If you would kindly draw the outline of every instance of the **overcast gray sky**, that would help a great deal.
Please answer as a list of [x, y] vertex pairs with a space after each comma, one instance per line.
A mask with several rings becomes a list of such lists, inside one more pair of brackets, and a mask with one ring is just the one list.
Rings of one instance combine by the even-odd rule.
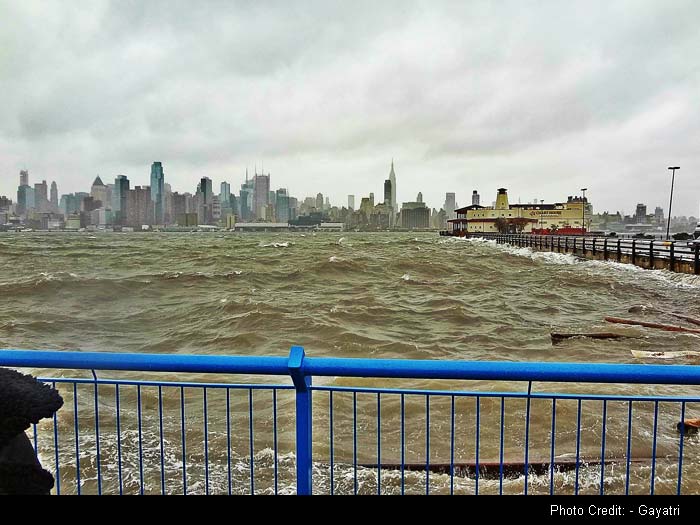
[[700, 4], [695, 0], [453, 2], [363, 1], [242, 1], [78, 0], [64, 1], [0, 0], [0, 195], [16, 196], [19, 169], [29, 169], [31, 182], [57, 180], [59, 192], [86, 191], [97, 173], [107, 182], [122, 172], [135, 184], [149, 184], [150, 162], [159, 159], [174, 190], [193, 192], [200, 176], [240, 186], [247, 166], [271, 172], [273, 188], [286, 187], [298, 197], [322, 192], [337, 204], [347, 203], [346, 195], [380, 195], [394, 157], [399, 201], [414, 200], [420, 190], [431, 207], [441, 207], [446, 191], [455, 191], [459, 204], [467, 204], [472, 189], [478, 189], [487, 203], [494, 200], [497, 187], [507, 187], [512, 201], [559, 201], [587, 186], [595, 209], [632, 212], [637, 201], [668, 208], [670, 165], [678, 165], [674, 212], [697, 216], [700, 199]]

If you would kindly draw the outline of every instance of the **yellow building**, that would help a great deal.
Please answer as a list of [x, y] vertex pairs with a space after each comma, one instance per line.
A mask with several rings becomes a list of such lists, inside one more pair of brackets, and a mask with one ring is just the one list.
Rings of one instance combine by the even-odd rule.
[[469, 206], [456, 210], [457, 218], [448, 221], [453, 235], [462, 236], [468, 233], [524, 233], [549, 234], [554, 233], [572, 235], [584, 233], [590, 220], [591, 208], [586, 198], [568, 196], [567, 202], [550, 204], [509, 204], [506, 188], [499, 188], [495, 206], [487, 207], [476, 205]]

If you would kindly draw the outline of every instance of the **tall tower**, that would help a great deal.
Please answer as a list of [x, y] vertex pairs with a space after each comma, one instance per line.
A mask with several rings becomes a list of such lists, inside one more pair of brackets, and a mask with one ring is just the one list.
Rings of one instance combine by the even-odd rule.
[[127, 217], [127, 200], [130, 187], [129, 179], [124, 175], [120, 175], [116, 177], [112, 197], [113, 197], [112, 208], [114, 215], [114, 223], [120, 225], [126, 225]]
[[267, 207], [270, 203], [270, 175], [258, 174], [256, 173], [253, 180], [254, 184], [254, 207], [253, 211], [255, 215], [254, 220], [267, 218]]
[[151, 167], [151, 199], [153, 207], [153, 220], [156, 225], [164, 225], [164, 170], [163, 172], [162, 162], [154, 161]]
[[384, 204], [388, 206], [392, 206], [392, 187], [393, 189], [392, 183], [390, 179], [386, 179], [384, 183]]
[[354, 210], [355, 208], [355, 195], [348, 195], [348, 209], [350, 210]]
[[59, 203], [58, 198], [58, 191], [56, 182], [52, 181], [50, 192], [50, 202], [52, 210], [50, 211], [57, 212]]
[[389, 179], [391, 183], [391, 206], [394, 213], [398, 211], [397, 207], [396, 186], [396, 176], [394, 170], [394, 163], [392, 158], [391, 168], [389, 176]]
[[417, 195], [417, 197], [416, 202], [421, 203], [423, 202], [423, 196], [422, 192], [419, 192]]
[[28, 181], [29, 173], [28, 175], [28, 170], [21, 170], [20, 173], [20, 186], [27, 186], [29, 185]]
[[472, 205], [480, 205], [480, 196], [477, 191], [478, 190], [473, 190], [472, 197]]

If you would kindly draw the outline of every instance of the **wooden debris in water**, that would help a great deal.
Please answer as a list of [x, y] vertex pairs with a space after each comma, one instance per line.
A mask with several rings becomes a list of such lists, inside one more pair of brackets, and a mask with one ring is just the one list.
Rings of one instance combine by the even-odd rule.
[[614, 317], [605, 317], [605, 321], [612, 323], [639, 326], [667, 331], [690, 333], [700, 334], [700, 329], [693, 329], [680, 326], [663, 324], [632, 320], [625, 319]]
[[635, 337], [608, 332], [588, 333], [560, 333], [552, 332], [551, 335], [552, 344], [557, 344], [567, 339], [576, 338], [605, 339], [621, 339]]

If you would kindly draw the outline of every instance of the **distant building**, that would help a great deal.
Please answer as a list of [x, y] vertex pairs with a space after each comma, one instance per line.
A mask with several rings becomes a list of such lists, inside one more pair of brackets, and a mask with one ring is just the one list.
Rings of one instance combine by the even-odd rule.
[[392, 158], [390, 173], [389, 178], [391, 185], [391, 195], [390, 204], [392, 209], [395, 214], [398, 210], [396, 189], [397, 189], [396, 181], [396, 177], [394, 169], [394, 163]]
[[90, 194], [94, 201], [99, 202], [101, 206], [107, 207], [111, 207], [111, 203], [107, 203], [107, 187], [103, 183], [101, 179], [98, 175], [92, 184]]
[[647, 219], [647, 206], [642, 203], [638, 203], [636, 207], [635, 216], [635, 222], [639, 224], [646, 223]]
[[248, 221], [252, 219], [254, 214], [254, 206], [253, 202], [254, 192], [254, 180], [248, 180], [248, 172], [246, 169], [246, 182], [241, 185], [239, 203], [238, 202], [241, 221]]
[[661, 225], [665, 222], [663, 208], [659, 207], [655, 207], [654, 217], [654, 221], [656, 225]]
[[197, 192], [195, 197], [197, 204], [198, 221], [200, 225], [211, 225], [213, 221], [213, 192], [212, 181], [207, 177], [203, 177], [197, 187]]
[[35, 183], [34, 188], [34, 207], [39, 213], [47, 212], [49, 207], [48, 191], [48, 187], [45, 180], [40, 183]]
[[161, 225], [165, 224], [165, 208], [164, 204], [165, 196], [165, 186], [163, 166], [161, 162], [156, 161], [152, 163], [150, 181], [150, 193], [153, 209], [153, 222], [156, 224]]
[[125, 226], [127, 225], [128, 215], [128, 193], [130, 190], [130, 183], [128, 178], [124, 175], [120, 175], [116, 177], [114, 186], [112, 202], [112, 208], [114, 216], [114, 224]]
[[267, 215], [267, 208], [270, 203], [269, 201], [270, 183], [270, 175], [258, 174], [254, 174], [254, 220], [268, 216]]
[[472, 206], [479, 206], [480, 204], [480, 196], [477, 191], [478, 190], [473, 190], [472, 197]]
[[29, 186], [29, 175], [28, 170], [21, 170], [20, 173], [20, 181], [19, 185], [22, 186]]
[[445, 202], [443, 207], [446, 213], [447, 219], [452, 219], [456, 217], [455, 213], [456, 205], [455, 193], [447, 192]]
[[401, 217], [401, 227], [407, 229], [425, 229], [430, 228], [430, 220], [431, 216], [430, 209], [422, 202], [404, 202], [402, 205], [400, 217]]
[[392, 197], [392, 184], [390, 179], [386, 179], [384, 183], [384, 199], [383, 203], [388, 206], [392, 207], [391, 201]]
[[350, 210], [354, 210], [355, 208], [355, 195], [348, 195], [348, 209]]
[[52, 212], [58, 212], [58, 206], [59, 202], [58, 197], [58, 190], [56, 182], [52, 180], [50, 191], [50, 207]]
[[423, 201], [423, 196], [422, 192], [419, 192], [417, 195], [416, 202], [422, 203]]
[[153, 206], [150, 187], [146, 186], [135, 186], [134, 189], [127, 191], [126, 206], [127, 211], [126, 218], [126, 225], [135, 228], [141, 229], [142, 226], [153, 224]]
[[276, 217], [276, 221], [280, 223], [287, 222], [287, 223], [291, 220], [289, 200], [290, 200], [286, 189], [278, 189], [276, 192], [275, 211]]
[[318, 211], [322, 211], [323, 209], [323, 204], [324, 200], [323, 195], [322, 193], [318, 193], [316, 197], [315, 207]]

